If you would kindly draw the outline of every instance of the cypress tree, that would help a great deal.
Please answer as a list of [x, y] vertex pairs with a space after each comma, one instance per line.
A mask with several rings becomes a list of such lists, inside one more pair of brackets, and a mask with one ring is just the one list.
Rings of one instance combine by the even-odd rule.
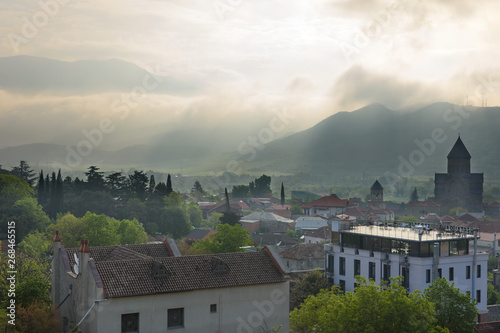
[[56, 201], [55, 208], [55, 212], [56, 214], [62, 211], [63, 205], [63, 181], [62, 179], [61, 170], [59, 169], [56, 182], [56, 193], [55, 197]]
[[281, 187], [281, 205], [283, 206], [285, 203], [285, 194], [284, 185], [282, 182]]
[[50, 183], [50, 194], [49, 211], [48, 213], [49, 217], [54, 218], [56, 217], [56, 209], [57, 211], [56, 204], [57, 206], [56, 200], [57, 202], [56, 195], [56, 183], [57, 181], [55, 172], [52, 172]]
[[226, 204], [226, 211], [228, 214], [231, 210], [230, 209], [230, 204], [227, 188], [225, 188], [225, 192]]
[[166, 193], [167, 191], [167, 196], [171, 194], [173, 192], [171, 179], [171, 175], [169, 174], [168, 173], [166, 188], [167, 186]]
[[412, 193], [410, 197], [410, 202], [414, 202], [418, 201], [419, 198], [418, 197], [417, 188], [415, 187], [413, 192]]
[[37, 193], [38, 203], [43, 206], [45, 203], [45, 181], [43, 173], [43, 170], [41, 170], [39, 176], [38, 184], [37, 189], [38, 192]]
[[155, 187], [156, 186], [155, 179], [154, 175], [152, 175], [150, 176], [149, 187], [149, 192], [151, 196], [154, 193]]

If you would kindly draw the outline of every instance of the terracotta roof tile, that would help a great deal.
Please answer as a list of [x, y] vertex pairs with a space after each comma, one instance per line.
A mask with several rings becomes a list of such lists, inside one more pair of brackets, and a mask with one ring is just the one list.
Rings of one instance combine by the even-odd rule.
[[[264, 252], [246, 252], [244, 253], [233, 253], [213, 255], [207, 255], [176, 257], [165, 257], [145, 260], [141, 259], [122, 261], [105, 261], [97, 262], [96, 266], [103, 283], [105, 292], [107, 297], [121, 297], [180, 292], [202, 289], [219, 288], [285, 282], [284, 278], [269, 256]], [[153, 270], [160, 264], [166, 269], [167, 273], [164, 277], [154, 277]], [[219, 264], [227, 269], [219, 272], [213, 269]]]
[[348, 199], [342, 199], [338, 198], [338, 196], [334, 194], [331, 194], [333, 195], [323, 197], [303, 205], [302, 208], [310, 208], [315, 207], [319, 208], [340, 207], [346, 207], [355, 206], [354, 204], [350, 203]]

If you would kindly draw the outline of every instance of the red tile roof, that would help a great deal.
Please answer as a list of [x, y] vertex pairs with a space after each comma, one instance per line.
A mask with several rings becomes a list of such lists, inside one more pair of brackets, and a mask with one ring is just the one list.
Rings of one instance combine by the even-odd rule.
[[320, 208], [341, 207], [345, 207], [356, 206], [352, 203], [348, 201], [350, 200], [346, 199], [342, 199], [338, 198], [338, 196], [334, 194], [331, 194], [333, 195], [323, 197], [303, 205], [302, 208], [311, 208], [313, 207]]

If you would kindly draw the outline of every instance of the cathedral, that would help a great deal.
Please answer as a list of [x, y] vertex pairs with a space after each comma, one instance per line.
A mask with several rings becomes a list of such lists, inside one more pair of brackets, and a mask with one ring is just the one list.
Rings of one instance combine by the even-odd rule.
[[433, 201], [441, 205], [442, 209], [446, 210], [457, 207], [467, 208], [469, 212], [482, 211], [483, 201], [483, 173], [470, 173], [470, 162], [471, 156], [464, 144], [459, 136], [453, 147], [447, 157], [448, 161], [447, 173], [435, 173], [435, 185]]

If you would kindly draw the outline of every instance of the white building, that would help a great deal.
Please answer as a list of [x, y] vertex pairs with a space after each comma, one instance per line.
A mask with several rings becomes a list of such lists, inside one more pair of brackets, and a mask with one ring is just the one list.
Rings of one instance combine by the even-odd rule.
[[345, 291], [353, 291], [356, 283], [355, 276], [359, 275], [372, 279], [376, 282], [387, 281], [392, 277], [403, 276], [403, 285], [410, 292], [426, 289], [435, 278], [442, 277], [454, 283], [463, 293], [469, 293], [476, 299], [480, 323], [487, 320], [487, 270], [488, 254], [469, 252], [469, 247], [474, 241], [474, 236], [463, 234], [444, 233], [440, 234], [436, 231], [420, 231], [407, 228], [399, 228], [376, 226], [351, 226], [347, 223], [334, 223], [332, 227], [332, 243], [324, 246], [326, 252], [325, 261], [325, 272], [327, 278], [337, 285], [341, 285]]
[[331, 194], [330, 196], [326, 196], [310, 202], [305, 204], [302, 206], [304, 214], [310, 216], [316, 214], [322, 215], [327, 217], [334, 216], [342, 214], [347, 208], [357, 206], [352, 203], [347, 199], [340, 199], [336, 194]]
[[285, 332], [289, 330], [289, 284], [285, 277], [287, 270], [281, 262], [279, 255], [272, 247], [259, 252], [232, 253], [215, 255], [181, 256], [171, 240], [158, 244], [128, 245], [124, 246], [88, 247], [88, 241], [83, 241], [79, 249], [65, 249], [60, 243], [60, 239], [57, 234], [54, 240], [54, 255], [52, 265], [52, 301], [59, 309], [63, 326], [60, 332], [69, 332], [79, 324], [77, 332], [102, 333], [140, 332], [149, 333], [174, 331], [179, 333], [188, 332], [242, 332], [267, 331], [280, 325]]

